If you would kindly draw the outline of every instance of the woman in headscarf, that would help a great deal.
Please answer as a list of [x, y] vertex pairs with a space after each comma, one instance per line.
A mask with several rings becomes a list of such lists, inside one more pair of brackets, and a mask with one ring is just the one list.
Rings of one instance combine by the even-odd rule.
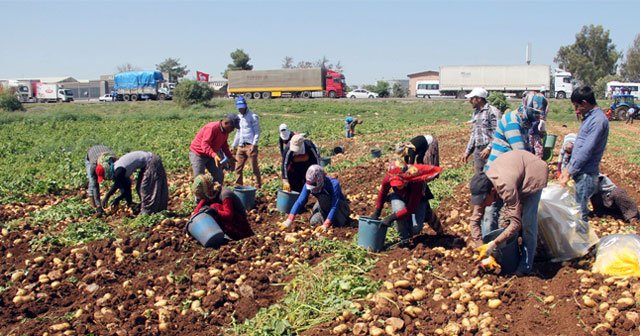
[[[120, 189], [120, 195], [111, 202], [111, 206], [117, 206], [121, 200], [125, 200], [128, 206], [132, 207], [131, 181], [131, 177], [134, 172], [138, 171], [136, 186], [136, 190], [140, 198], [140, 213], [145, 214], [156, 213], [167, 209], [168, 201], [168, 184], [165, 170], [160, 157], [152, 153], [143, 151], [136, 151], [125, 154], [114, 162], [112, 156], [108, 154], [101, 155], [96, 166], [96, 173], [99, 184], [105, 179], [113, 179], [114, 183], [102, 201], [103, 208], [107, 206], [110, 197], [114, 194], [116, 190]], [[137, 212], [138, 208], [133, 211]]]
[[431, 135], [420, 135], [413, 138], [407, 143], [400, 143], [396, 145], [396, 154], [402, 157], [407, 164], [425, 164], [435, 166], [439, 166], [439, 147], [437, 139]]
[[279, 147], [281, 155], [283, 158], [285, 156], [287, 147], [289, 144], [294, 135], [298, 134], [289, 130], [287, 125], [282, 123], [279, 127]]
[[606, 175], [600, 174], [598, 178], [598, 187], [595, 193], [590, 199], [592, 204], [594, 213], [599, 216], [610, 214], [610, 215], [619, 216], [628, 222], [637, 221], [639, 217], [638, 206], [636, 202], [624, 189], [619, 187], [610, 179]]
[[320, 162], [320, 158], [319, 153], [315, 145], [309, 140], [305, 139], [304, 134], [295, 134], [292, 138], [287, 149], [287, 153], [283, 156], [282, 167], [283, 190], [301, 192], [305, 183], [305, 174], [309, 167]]
[[232, 191], [223, 187], [208, 174], [203, 174], [196, 177], [192, 187], [192, 191], [195, 197], [199, 201], [191, 216], [192, 217], [201, 212], [205, 212], [213, 217], [225, 234], [230, 238], [234, 240], [239, 240], [254, 235], [247, 218], [247, 212], [238, 196]]
[[420, 233], [426, 220], [438, 235], [443, 232], [440, 222], [430, 208], [429, 201], [434, 197], [426, 183], [436, 178], [443, 169], [439, 167], [427, 165], [406, 165], [402, 160], [395, 160], [388, 166], [388, 171], [383, 180], [378, 195], [376, 210], [371, 217], [376, 219], [380, 217], [388, 192], [393, 191], [389, 196], [393, 212], [382, 220], [383, 225], [390, 226], [394, 220], [401, 240], [405, 242], [413, 236]]
[[337, 179], [327, 176], [322, 167], [316, 164], [309, 167], [305, 177], [306, 182], [304, 187], [287, 218], [281, 225], [281, 229], [285, 229], [291, 226], [295, 218], [304, 208], [308, 201], [309, 194], [313, 195], [317, 200], [312, 210], [312, 216], [309, 223], [313, 226], [320, 227], [326, 229], [332, 226], [346, 226], [349, 222], [350, 210], [348, 202], [341, 190], [340, 184]]

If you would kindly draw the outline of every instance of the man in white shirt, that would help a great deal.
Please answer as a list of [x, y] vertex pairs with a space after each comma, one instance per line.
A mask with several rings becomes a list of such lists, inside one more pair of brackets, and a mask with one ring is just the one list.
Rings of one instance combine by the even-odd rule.
[[237, 163], [235, 169], [237, 177], [234, 185], [243, 185], [243, 170], [246, 160], [250, 159], [251, 164], [256, 180], [256, 187], [261, 188], [261, 177], [258, 162], [258, 142], [261, 133], [258, 115], [249, 110], [244, 97], [241, 96], [236, 99], [236, 107], [238, 108], [240, 120], [240, 127], [234, 139], [232, 147], [236, 149], [236, 159]]

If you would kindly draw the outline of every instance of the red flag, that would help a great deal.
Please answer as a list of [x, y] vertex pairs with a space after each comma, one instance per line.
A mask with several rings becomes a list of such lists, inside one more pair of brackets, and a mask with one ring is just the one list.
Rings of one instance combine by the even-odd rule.
[[208, 82], [209, 80], [209, 74], [203, 72], [197, 71], [197, 80], [201, 82]]

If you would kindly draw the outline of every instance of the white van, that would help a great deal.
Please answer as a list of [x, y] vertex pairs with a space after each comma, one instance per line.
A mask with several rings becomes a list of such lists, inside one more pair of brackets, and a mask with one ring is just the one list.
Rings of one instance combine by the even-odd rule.
[[429, 98], [429, 99], [433, 96], [440, 96], [439, 85], [439, 80], [426, 80], [424, 81], [417, 81], [416, 86], [416, 97], [419, 98]]

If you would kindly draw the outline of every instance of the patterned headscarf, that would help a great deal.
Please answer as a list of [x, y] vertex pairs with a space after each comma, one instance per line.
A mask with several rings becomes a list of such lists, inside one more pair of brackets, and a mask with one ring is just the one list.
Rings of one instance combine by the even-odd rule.
[[99, 182], [101, 182], [102, 178], [111, 180], [114, 176], [114, 162], [116, 161], [116, 157], [110, 153], [102, 153], [98, 158], [96, 166], [96, 173], [98, 177]]
[[308, 169], [305, 176], [306, 180], [306, 188], [310, 190], [311, 193], [316, 193], [323, 189], [325, 173], [322, 167], [318, 165], [311, 165]]
[[211, 175], [207, 174], [201, 174], [196, 177], [192, 186], [192, 191], [195, 197], [199, 199], [203, 199], [212, 200], [216, 199], [220, 193], [222, 187], [220, 183], [215, 181]]

